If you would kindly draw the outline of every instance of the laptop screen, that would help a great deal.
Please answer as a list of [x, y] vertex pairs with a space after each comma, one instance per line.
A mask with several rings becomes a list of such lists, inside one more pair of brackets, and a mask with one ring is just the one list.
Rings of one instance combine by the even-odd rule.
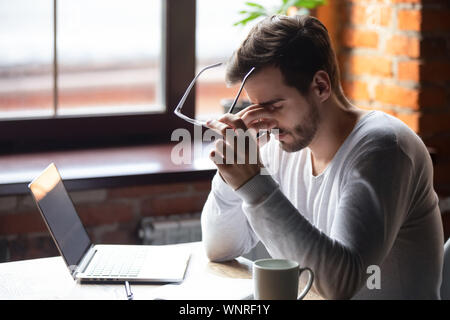
[[55, 165], [51, 164], [35, 179], [28, 186], [51, 233], [61, 254], [65, 260], [72, 273], [73, 271], [72, 267], [78, 265], [84, 254], [91, 245], [90, 239], [83, 225], [63, 184], [58, 171]]

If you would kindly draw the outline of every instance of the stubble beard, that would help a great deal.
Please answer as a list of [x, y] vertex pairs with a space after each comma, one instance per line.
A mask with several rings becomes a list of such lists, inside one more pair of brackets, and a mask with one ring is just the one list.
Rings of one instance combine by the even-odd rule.
[[288, 143], [283, 141], [279, 141], [283, 150], [287, 152], [296, 152], [301, 150], [310, 145], [315, 136], [319, 126], [320, 122], [320, 116], [316, 105], [310, 103], [309, 111], [308, 115], [305, 119], [302, 124], [298, 125], [291, 131], [284, 131], [292, 137], [294, 141], [292, 143]]

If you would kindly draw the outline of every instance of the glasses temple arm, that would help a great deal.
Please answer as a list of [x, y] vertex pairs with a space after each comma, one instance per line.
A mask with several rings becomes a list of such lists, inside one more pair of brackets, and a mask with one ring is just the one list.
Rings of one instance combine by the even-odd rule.
[[201, 70], [200, 71], [194, 78], [191, 82], [180, 101], [177, 106], [175, 110], [175, 112], [179, 112], [179, 111], [185, 102], [186, 99], [199, 76], [206, 70], [212, 68], [222, 65], [222, 63], [219, 63], [215, 64], [207, 66]]
[[242, 81], [240, 88], [231, 106], [228, 111], [228, 113], [232, 113], [233, 110], [240, 96], [242, 90], [244, 86], [247, 79], [253, 71], [254, 71], [255, 67], [252, 67], [248, 73], [246, 75]]

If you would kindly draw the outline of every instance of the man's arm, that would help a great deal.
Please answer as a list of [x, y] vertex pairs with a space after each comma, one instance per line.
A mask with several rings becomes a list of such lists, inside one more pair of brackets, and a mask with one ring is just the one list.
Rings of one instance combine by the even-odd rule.
[[248, 252], [257, 244], [258, 240], [242, 210], [242, 199], [233, 191], [231, 187], [224, 182], [218, 173], [213, 178], [212, 185], [212, 189], [204, 206], [201, 218], [202, 230], [202, 238], [208, 258], [212, 261], [224, 261], [233, 259]]
[[[316, 274], [315, 287], [320, 294], [326, 298], [339, 299], [350, 298], [359, 291], [367, 277], [366, 269], [370, 265], [380, 265], [390, 250], [406, 213], [405, 207], [408, 203], [409, 188], [412, 184], [411, 164], [407, 156], [397, 149], [391, 148], [367, 154], [364, 160], [353, 169], [341, 193], [340, 203], [334, 219], [330, 235], [325, 234], [311, 224], [291, 203], [284, 195], [270, 176], [257, 175], [236, 191], [244, 201], [243, 209], [253, 229], [273, 257], [287, 258], [298, 261], [301, 265], [312, 268]], [[257, 186], [265, 185], [264, 191]]]

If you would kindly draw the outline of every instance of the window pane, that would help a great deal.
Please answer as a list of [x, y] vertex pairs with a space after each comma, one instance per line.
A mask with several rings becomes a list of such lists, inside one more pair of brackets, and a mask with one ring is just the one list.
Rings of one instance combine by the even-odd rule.
[[[219, 7], [216, 1], [201, 0], [197, 0], [196, 58], [196, 63], [197, 73], [202, 67], [219, 62], [227, 62], [232, 53], [246, 36], [254, 23], [250, 23], [246, 27], [232, 25], [243, 18], [238, 12], [246, 8], [245, 3], [248, 0], [222, 1]], [[199, 81], [196, 87], [196, 118], [203, 119], [219, 115], [224, 112], [223, 101], [229, 101], [233, 98], [239, 86], [227, 90], [224, 80], [224, 72], [225, 68], [222, 68], [222, 75], [218, 75], [219, 69], [204, 75]], [[281, 0], [261, 0], [257, 2], [270, 8], [280, 4]], [[241, 95], [245, 98], [244, 90]]]
[[53, 81], [52, 77], [53, 39], [53, 0], [0, 0], [0, 119], [8, 118], [42, 116], [51, 116], [53, 111]]
[[58, 54], [59, 80], [58, 115], [99, 114], [145, 112], [159, 112], [164, 110], [161, 97], [161, 49], [162, 17], [161, 0], [79, 0], [75, 1], [58, 1]]
[[[230, 87], [226, 86], [225, 80], [226, 64], [204, 71], [197, 80], [196, 93], [196, 112], [200, 113], [195, 118], [205, 120], [217, 117], [228, 111], [234, 100], [239, 90], [240, 84]], [[244, 89], [240, 95], [233, 112], [237, 112], [243, 107], [248, 105]]]

